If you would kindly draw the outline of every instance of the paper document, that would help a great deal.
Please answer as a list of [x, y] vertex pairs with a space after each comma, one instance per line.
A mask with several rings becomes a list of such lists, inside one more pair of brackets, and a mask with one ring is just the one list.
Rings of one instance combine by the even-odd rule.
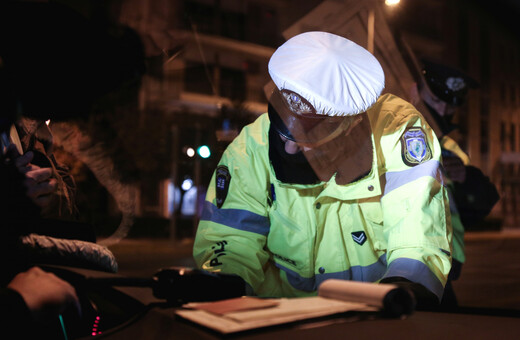
[[[184, 305], [176, 314], [186, 319], [223, 333], [232, 333], [241, 331], [320, 317], [351, 311], [377, 311], [389, 308], [409, 313], [413, 310], [413, 299], [408, 292], [390, 284], [379, 284], [330, 279], [325, 281], [319, 288], [318, 296], [301, 298], [262, 299], [251, 297], [245, 297], [208, 303], [192, 303]], [[411, 299], [406, 299], [407, 295]]]

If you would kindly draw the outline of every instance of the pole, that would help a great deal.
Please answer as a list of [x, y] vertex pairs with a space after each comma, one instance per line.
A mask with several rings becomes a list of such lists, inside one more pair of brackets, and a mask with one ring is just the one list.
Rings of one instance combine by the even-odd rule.
[[[196, 155], [195, 159], [194, 170], [194, 181], [193, 185], [194, 185], [197, 191], [195, 202], [195, 211], [192, 222], [192, 230], [191, 234], [193, 237], [195, 236], [198, 224], [198, 209], [199, 211], [198, 197], [200, 193], [199, 191], [201, 187], [200, 185], [201, 181], [201, 165], [200, 156]], [[196, 124], [196, 144], [197, 146], [201, 145], [201, 126], [198, 124]]]
[[373, 8], [371, 8], [368, 13], [367, 28], [368, 37], [367, 38], [367, 49], [370, 53], [374, 54], [374, 43], [375, 23], [375, 12]]
[[178, 179], [178, 172], [179, 150], [179, 129], [177, 125], [173, 125], [171, 128], [172, 140], [172, 148], [171, 175], [171, 179], [172, 185], [174, 189], [173, 198], [173, 206], [170, 218], [169, 232], [170, 239], [174, 244], [177, 240], [177, 214], [175, 205], [179, 203], [175, 201], [175, 188], [179, 187], [177, 177]]

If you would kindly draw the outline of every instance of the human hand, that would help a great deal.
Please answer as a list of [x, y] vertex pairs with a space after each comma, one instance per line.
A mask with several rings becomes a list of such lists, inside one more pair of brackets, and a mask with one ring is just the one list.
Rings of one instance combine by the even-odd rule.
[[[41, 168], [38, 166], [31, 163], [34, 156], [33, 151], [28, 151], [27, 153], [13, 157], [15, 165], [21, 173], [25, 175], [24, 184], [26, 188], [26, 194], [35, 204], [43, 208], [50, 204], [52, 197], [51, 195], [57, 190], [57, 180], [52, 177], [53, 173], [51, 168]], [[10, 146], [8, 149], [11, 155], [16, 154]]]
[[62, 313], [68, 306], [73, 306], [77, 311], [81, 315], [81, 309], [75, 289], [68, 283], [62, 280], [53, 274], [44, 271], [38, 267], [33, 267], [28, 270], [17, 275], [13, 279], [6, 287], [17, 292], [21, 295], [36, 321], [44, 322]]

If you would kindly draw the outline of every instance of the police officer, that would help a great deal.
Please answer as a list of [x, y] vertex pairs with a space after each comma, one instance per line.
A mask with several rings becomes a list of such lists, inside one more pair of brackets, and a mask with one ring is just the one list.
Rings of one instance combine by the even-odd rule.
[[453, 258], [452, 267], [442, 303], [443, 307], [448, 309], [457, 307], [457, 300], [450, 282], [459, 278], [465, 258], [464, 247], [464, 236], [465, 226], [469, 227], [477, 225], [488, 215], [499, 198], [496, 188], [478, 168], [470, 165], [470, 158], [449, 134], [460, 128], [452, 121], [459, 108], [465, 104], [469, 90], [478, 88], [478, 82], [460, 70], [428, 59], [422, 59], [423, 68], [418, 83], [418, 99], [412, 98], [412, 102], [419, 99], [423, 101], [431, 117], [440, 129], [439, 140], [442, 148], [443, 166], [446, 171], [449, 192], [453, 231]]
[[451, 229], [447, 195], [440, 166], [441, 148], [432, 130], [418, 111], [409, 103], [391, 94], [381, 95], [384, 85], [384, 73], [378, 61], [366, 50], [345, 38], [325, 32], [308, 32], [293, 37], [276, 50], [269, 62], [269, 71], [273, 84], [266, 87], [269, 101], [268, 112], [246, 127], [225, 151], [211, 180], [193, 250], [197, 265], [205, 270], [236, 274], [246, 282], [254, 294], [261, 296], [293, 297], [315, 295], [319, 284], [330, 278], [381, 283], [392, 282], [411, 287], [420, 303], [437, 303], [442, 296], [451, 263]]

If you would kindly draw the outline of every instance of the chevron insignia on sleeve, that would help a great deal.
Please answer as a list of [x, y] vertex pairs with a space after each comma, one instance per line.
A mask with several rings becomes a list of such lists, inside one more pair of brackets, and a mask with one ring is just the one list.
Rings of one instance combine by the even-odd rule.
[[366, 242], [367, 238], [365, 232], [363, 231], [359, 231], [355, 232], [352, 232], [351, 234], [354, 241], [360, 245], [362, 245]]

